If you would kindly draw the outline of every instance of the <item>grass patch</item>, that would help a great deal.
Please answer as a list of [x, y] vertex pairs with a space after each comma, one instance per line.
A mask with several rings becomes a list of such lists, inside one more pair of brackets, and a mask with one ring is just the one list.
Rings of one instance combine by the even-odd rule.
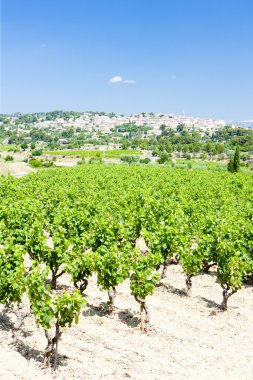
[[212, 162], [204, 160], [195, 160], [193, 159], [191, 160], [177, 159], [175, 166], [177, 168], [188, 168], [188, 163], [191, 162], [191, 168], [193, 169], [202, 170], [221, 171], [227, 171], [227, 163], [216, 162]]
[[78, 156], [83, 158], [88, 157], [90, 158], [95, 157], [99, 154], [101, 154], [103, 158], [115, 158], [120, 159], [121, 155], [140, 155], [142, 152], [138, 150], [108, 150], [104, 151], [100, 150], [62, 150], [60, 151], [45, 151], [44, 154], [56, 155], [63, 156], [73, 157]]
[[20, 150], [19, 146], [15, 145], [4, 145], [0, 144], [0, 152], [3, 151], [1, 152], [5, 151], [9, 152], [11, 151], [18, 150], [18, 151]]

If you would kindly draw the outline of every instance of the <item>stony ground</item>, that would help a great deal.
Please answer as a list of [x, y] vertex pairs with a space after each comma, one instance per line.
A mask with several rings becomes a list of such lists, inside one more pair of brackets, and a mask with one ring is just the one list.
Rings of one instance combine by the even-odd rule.
[[[229, 300], [229, 310], [225, 313], [220, 313], [216, 305], [221, 302], [221, 289], [219, 284], [215, 282], [215, 274], [200, 275], [193, 279], [193, 289], [190, 297], [184, 294], [185, 276], [179, 266], [171, 266], [163, 283], [147, 301], [150, 307], [152, 331], [148, 334], [141, 334], [139, 327], [138, 305], [130, 294], [127, 281], [118, 288], [115, 315], [109, 316], [103, 312], [107, 294], [96, 287], [95, 277], [88, 285], [86, 298], [90, 305], [82, 311], [79, 323], [64, 332], [60, 346], [60, 365], [56, 374], [49, 369], [43, 369], [42, 362], [43, 353], [46, 343], [43, 331], [37, 328], [32, 317], [27, 318], [19, 334], [16, 347], [12, 345], [11, 316], [2, 317], [0, 321], [0, 379], [9, 380], [31, 380], [114, 379], [182, 379], [241, 379], [253, 379], [253, 315], [252, 310], [253, 296], [251, 287], [245, 287]], [[63, 278], [62, 283], [67, 282], [68, 278]]]

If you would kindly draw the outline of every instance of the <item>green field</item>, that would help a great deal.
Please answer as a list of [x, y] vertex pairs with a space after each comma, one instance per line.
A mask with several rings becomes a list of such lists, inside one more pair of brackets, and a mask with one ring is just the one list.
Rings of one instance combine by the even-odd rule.
[[15, 145], [6, 145], [0, 144], [0, 152], [7, 151], [7, 152], [15, 150], [19, 150], [19, 147]]
[[121, 155], [141, 155], [142, 153], [141, 151], [137, 150], [108, 150], [104, 151], [100, 150], [64, 150], [60, 151], [46, 151], [43, 153], [53, 155], [73, 157], [78, 156], [83, 158], [88, 157], [95, 157], [101, 154], [103, 158], [107, 158], [109, 159], [111, 158], [120, 159]]

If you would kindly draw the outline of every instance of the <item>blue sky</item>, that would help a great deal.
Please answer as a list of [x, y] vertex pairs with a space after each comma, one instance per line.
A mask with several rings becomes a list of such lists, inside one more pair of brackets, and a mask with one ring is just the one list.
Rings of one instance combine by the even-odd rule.
[[[2, 79], [2, 99], [1, 112], [5, 113], [47, 111], [56, 109], [73, 110], [93, 110], [128, 114], [146, 111], [179, 114], [237, 120], [253, 119], [253, 0], [84, 0], [2, 0], [1, 20], [2, 28], [1, 69]], [[113, 77], [119, 77], [111, 83]]]

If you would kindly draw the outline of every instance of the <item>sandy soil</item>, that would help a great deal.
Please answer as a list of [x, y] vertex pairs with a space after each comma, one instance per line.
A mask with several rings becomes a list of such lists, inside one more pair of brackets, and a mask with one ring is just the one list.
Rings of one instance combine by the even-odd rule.
[[55, 166], [64, 167], [72, 167], [77, 165], [77, 160], [71, 159], [67, 160], [56, 160], [54, 163]]
[[[59, 380], [84, 379], [172, 379], [253, 379], [253, 339], [252, 287], [245, 287], [230, 299], [228, 313], [218, 313], [217, 304], [221, 302], [221, 287], [215, 281], [215, 275], [200, 275], [193, 279], [193, 288], [191, 296], [186, 296], [182, 291], [185, 287], [183, 272], [179, 266], [171, 266], [168, 270], [167, 277], [154, 295], [149, 297], [148, 302], [150, 307], [152, 331], [148, 334], [141, 334], [139, 327], [138, 305], [130, 294], [128, 281], [118, 287], [115, 312], [113, 316], [106, 315], [103, 311], [103, 306], [107, 299], [107, 293], [99, 291], [93, 278], [88, 287], [86, 296], [89, 306], [83, 309], [79, 324], [67, 329], [64, 333], [60, 345], [60, 364], [56, 375], [49, 369], [42, 369], [42, 356], [46, 341], [42, 330], [36, 327], [32, 317], [27, 318], [19, 334], [17, 346], [12, 347], [12, 335], [8, 316], [0, 319], [0, 379], [14, 380], [44, 380], [55, 379]], [[62, 278], [61, 282], [66, 283], [67, 278]]]
[[6, 163], [4, 162], [0, 162], [0, 175], [6, 175], [10, 174], [19, 177], [29, 173], [34, 170], [30, 168], [28, 164], [23, 162], [10, 162]]

